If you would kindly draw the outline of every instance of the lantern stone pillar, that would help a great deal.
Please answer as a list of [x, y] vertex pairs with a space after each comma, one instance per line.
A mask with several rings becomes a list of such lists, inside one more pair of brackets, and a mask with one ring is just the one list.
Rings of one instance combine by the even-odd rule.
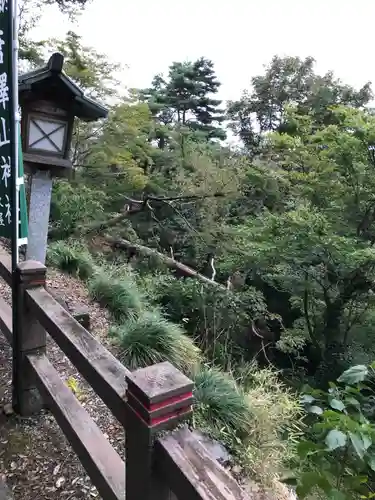
[[47, 248], [49, 220], [52, 189], [52, 178], [49, 171], [39, 171], [32, 174], [30, 191], [29, 212], [28, 241], [26, 256], [26, 260], [32, 260], [45, 263]]
[[22, 112], [21, 127], [25, 170], [31, 177], [30, 184], [28, 246], [26, 254], [28, 260], [35, 260], [45, 264], [47, 247], [49, 219], [53, 177], [70, 178], [73, 168], [70, 159], [71, 143], [75, 117], [84, 121], [94, 121], [107, 116], [108, 110], [100, 104], [86, 97], [81, 89], [63, 71], [64, 56], [56, 52], [51, 57], [46, 66], [19, 76], [19, 100]]

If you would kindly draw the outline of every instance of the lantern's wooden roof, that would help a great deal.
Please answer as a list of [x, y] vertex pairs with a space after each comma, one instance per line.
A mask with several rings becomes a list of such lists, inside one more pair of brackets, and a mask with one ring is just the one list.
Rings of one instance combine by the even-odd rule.
[[92, 121], [107, 117], [109, 110], [97, 102], [85, 96], [84, 93], [74, 81], [64, 73], [63, 68], [64, 56], [59, 53], [54, 53], [51, 57], [46, 66], [37, 69], [19, 76], [18, 80], [19, 86], [19, 92], [21, 104], [24, 95], [36, 95], [53, 101], [61, 107], [66, 107], [72, 114], [85, 121]]

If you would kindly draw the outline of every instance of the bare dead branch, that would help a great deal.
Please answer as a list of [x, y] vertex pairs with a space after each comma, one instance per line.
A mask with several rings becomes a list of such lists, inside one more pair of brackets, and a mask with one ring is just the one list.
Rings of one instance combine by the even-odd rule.
[[211, 280], [190, 267], [175, 260], [174, 259], [163, 254], [154, 249], [119, 238], [115, 238], [105, 235], [105, 239], [110, 243], [112, 247], [127, 250], [136, 250], [139, 254], [147, 256], [155, 256], [157, 257], [170, 268], [178, 270], [184, 275], [188, 277], [194, 277], [206, 284], [213, 286], [227, 292], [226, 286]]

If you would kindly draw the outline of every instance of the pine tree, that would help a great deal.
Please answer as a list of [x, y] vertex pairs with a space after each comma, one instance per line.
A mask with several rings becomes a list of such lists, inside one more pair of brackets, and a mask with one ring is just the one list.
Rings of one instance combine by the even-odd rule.
[[[187, 129], [202, 135], [207, 139], [225, 139], [226, 135], [220, 125], [224, 119], [223, 111], [219, 108], [221, 101], [210, 97], [218, 92], [221, 84], [217, 79], [212, 61], [201, 58], [194, 62], [175, 62], [170, 66], [168, 76], [166, 80], [159, 74], [154, 78], [151, 87], [140, 92], [140, 99], [147, 102], [156, 121], [164, 125], [169, 125], [173, 124], [181, 130]], [[165, 137], [161, 142], [159, 137], [159, 143], [165, 144]]]

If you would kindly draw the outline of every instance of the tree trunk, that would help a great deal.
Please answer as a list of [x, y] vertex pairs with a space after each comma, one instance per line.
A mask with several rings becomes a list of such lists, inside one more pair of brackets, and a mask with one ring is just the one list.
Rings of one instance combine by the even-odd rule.
[[180, 271], [184, 276], [196, 278], [204, 283], [220, 289], [226, 292], [227, 291], [226, 287], [221, 284], [211, 280], [205, 276], [199, 273], [195, 270], [161, 253], [154, 249], [138, 244], [132, 243], [124, 239], [111, 237], [106, 235], [105, 238], [113, 247], [127, 250], [134, 250], [139, 253], [146, 256], [156, 256], [165, 264], [170, 268]]
[[326, 300], [326, 311], [324, 317], [324, 321], [325, 323], [323, 331], [324, 347], [323, 357], [318, 377], [319, 382], [322, 386], [326, 387], [329, 381], [335, 381], [346, 368], [345, 357], [345, 348], [343, 336], [340, 328], [341, 324], [341, 318], [344, 305], [340, 297], [333, 302]]
[[339, 299], [333, 302], [326, 302], [326, 309], [324, 317], [324, 326], [323, 335], [324, 341], [326, 346], [331, 344], [332, 342], [339, 343], [343, 341], [342, 334], [340, 330], [341, 323], [342, 309], [342, 301]]

